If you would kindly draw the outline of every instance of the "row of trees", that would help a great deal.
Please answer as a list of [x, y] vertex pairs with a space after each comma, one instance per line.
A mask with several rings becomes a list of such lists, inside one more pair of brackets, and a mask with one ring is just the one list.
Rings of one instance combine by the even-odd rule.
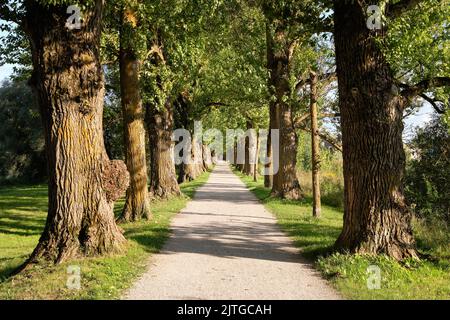
[[[165, 198], [180, 194], [174, 163], [171, 136], [173, 128], [175, 104], [183, 112], [192, 112], [188, 89], [191, 78], [180, 79], [176, 78], [192, 61], [180, 61], [180, 42], [189, 42], [192, 38], [183, 39], [187, 30], [175, 30], [175, 25], [167, 22], [181, 20], [183, 11], [191, 4], [174, 1], [163, 13], [161, 4], [156, 8], [152, 2], [117, 1], [105, 7], [104, 1], [82, 1], [78, 6], [82, 12], [81, 28], [68, 26], [67, 4], [63, 1], [24, 1], [7, 3], [1, 6], [2, 17], [13, 22], [19, 27], [5, 25], [17, 31], [8, 40], [10, 56], [17, 52], [13, 40], [23, 36], [28, 39], [33, 69], [29, 83], [36, 93], [44, 129], [49, 189], [49, 210], [45, 230], [29, 261], [43, 259], [55, 262], [64, 261], [80, 254], [97, 255], [121, 250], [125, 240], [113, 214], [114, 201], [126, 191], [126, 203], [119, 221], [134, 221], [151, 216], [149, 201], [151, 197]], [[105, 91], [104, 70], [113, 80], [109, 85], [114, 86], [114, 77], [118, 81], [122, 108], [125, 163], [119, 160], [110, 160], [105, 147], [102, 122]], [[181, 169], [180, 181], [197, 177], [209, 165], [202, 162], [202, 146], [200, 141], [194, 145], [193, 153], [199, 150], [200, 162]], [[150, 160], [149, 181], [147, 175], [146, 144], [150, 145]], [[184, 124], [189, 128], [195, 115], [188, 115]], [[191, 24], [196, 28], [200, 16], [192, 17]], [[108, 29], [102, 29], [103, 21], [107, 23]], [[144, 121], [148, 130], [147, 143]], [[189, 49], [198, 45], [193, 42]]]
[[[338, 85], [338, 101], [343, 154], [345, 189], [345, 209], [343, 230], [336, 243], [336, 247], [347, 251], [373, 254], [385, 253], [399, 260], [408, 257], [417, 257], [411, 225], [412, 213], [405, 200], [403, 189], [405, 162], [402, 138], [404, 116], [413, 105], [413, 101], [418, 97], [432, 104], [438, 113], [443, 113], [449, 85], [448, 34], [445, 23], [449, 12], [448, 1], [404, 1], [390, 3], [342, 1], [326, 2], [292, 1], [288, 3], [267, 1], [256, 2], [260, 7], [266, 22], [267, 67], [269, 71], [270, 109], [270, 129], [280, 129], [280, 169], [271, 182], [268, 178], [265, 186], [272, 186], [272, 195], [295, 200], [302, 196], [296, 173], [297, 136], [296, 125], [304, 117], [298, 114], [298, 89], [308, 83], [310, 87], [311, 127], [313, 137], [319, 133], [315, 121], [316, 86], [319, 78], [325, 80], [336, 76]], [[331, 31], [334, 54], [331, 60], [336, 69], [330, 72], [329, 52], [321, 50], [319, 36]], [[369, 7], [375, 4], [381, 15], [372, 16]], [[379, 26], [375, 28], [369, 26], [372, 19], [378, 19]], [[308, 49], [313, 45], [313, 53], [308, 61]], [[312, 171], [317, 173], [317, 160]], [[314, 210], [316, 215], [320, 209], [315, 205]], [[317, 148], [317, 142], [313, 142], [313, 149]], [[316, 200], [319, 193], [315, 187]]]
[[[110, 1], [106, 6], [102, 0], [79, 1], [84, 16], [80, 29], [67, 30], [67, 2], [54, 0], [40, 1], [25, 0], [0, 5], [1, 18], [18, 23], [17, 33], [29, 39], [33, 70], [30, 83], [36, 92], [44, 128], [49, 180], [49, 212], [46, 228], [32, 259], [40, 257], [59, 262], [79, 254], [102, 254], [119, 249], [125, 241], [113, 218], [113, 202], [127, 189], [126, 204], [121, 219], [129, 222], [150, 216], [149, 196], [167, 197], [179, 193], [171, 139], [173, 125], [193, 131], [193, 120], [204, 118], [204, 122], [217, 128], [238, 127], [280, 129], [280, 166], [277, 173], [266, 178], [265, 185], [271, 187], [273, 196], [291, 199], [301, 199], [302, 193], [296, 173], [297, 129], [307, 130], [341, 148], [340, 144], [318, 130], [316, 105], [336, 100], [338, 108], [331, 103], [322, 107], [322, 115], [327, 108], [340, 116], [345, 187], [344, 229], [336, 243], [338, 248], [352, 252], [385, 253], [397, 259], [417, 256], [411, 229], [411, 214], [403, 196], [403, 176], [405, 161], [402, 141], [403, 117], [416, 97], [421, 97], [441, 111], [441, 98], [448, 94], [450, 64], [448, 60], [448, 31], [444, 22], [449, 13], [448, 0], [404, 0], [385, 3], [381, 1], [273, 1], [269, 0], [197, 1]], [[108, 158], [103, 137], [104, 69], [118, 80], [123, 118], [125, 164]], [[369, 5], [378, 5], [383, 15], [379, 28], [368, 28]], [[178, 181], [195, 178], [199, 171], [197, 165], [182, 165], [179, 171]], [[150, 151], [150, 189], [147, 191], [147, 170], [146, 141]], [[202, 155], [202, 145], [194, 141], [192, 154]], [[318, 172], [319, 159], [315, 158], [314, 172]], [[254, 169], [243, 167], [248, 174], [254, 174]], [[311, 127], [304, 125], [307, 118], [311, 118]], [[316, 139], [311, 147], [318, 152]], [[337, 92], [332, 93], [337, 78]], [[416, 20], [424, 24], [416, 27]], [[316, 183], [315, 196], [319, 197]], [[267, 149], [271, 153], [269, 139]]]
[[[405, 165], [402, 137], [404, 116], [415, 106], [416, 97], [432, 104], [438, 113], [446, 113], [444, 108], [449, 92], [448, 32], [445, 24], [449, 11], [448, 1], [393, 1], [386, 4], [382, 2], [326, 1], [319, 2], [299, 1], [282, 2], [276, 1], [247, 2], [259, 8], [265, 22], [268, 78], [270, 129], [280, 129], [280, 170], [272, 177], [266, 177], [266, 186], [271, 186], [273, 196], [298, 200], [302, 195], [296, 172], [297, 129], [305, 129], [305, 107], [310, 101], [311, 119], [310, 131], [329, 141], [317, 128], [315, 116], [316, 87], [318, 82], [322, 86], [337, 79], [338, 87], [337, 93], [338, 109], [333, 111], [339, 113], [344, 166], [345, 194], [344, 228], [336, 243], [336, 247], [347, 251], [373, 254], [385, 253], [399, 260], [408, 257], [417, 257], [411, 225], [412, 213], [405, 200], [403, 189]], [[301, 89], [309, 84], [309, 99], [302, 98]], [[372, 16], [369, 8], [375, 4], [381, 15]], [[378, 19], [379, 26], [375, 28], [370, 25], [372, 19]], [[319, 164], [316, 158], [313, 173], [317, 173]], [[314, 191], [316, 200], [319, 194], [317, 186]], [[317, 149], [317, 139], [313, 140], [313, 148]], [[340, 150], [340, 145], [331, 140], [332, 144]], [[317, 216], [320, 208], [315, 206], [314, 211]], [[267, 146], [270, 150], [270, 140]]]

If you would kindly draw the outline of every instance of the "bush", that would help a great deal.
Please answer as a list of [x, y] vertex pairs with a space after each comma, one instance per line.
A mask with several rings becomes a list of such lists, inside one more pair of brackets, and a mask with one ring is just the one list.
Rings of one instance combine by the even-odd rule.
[[32, 92], [25, 82], [21, 81], [15, 82], [4, 82], [0, 90], [0, 107], [2, 111], [0, 114], [0, 184], [18, 182], [25, 183], [32, 182], [40, 182], [44, 180], [46, 176], [46, 166], [43, 129], [37, 106]]
[[[321, 199], [323, 203], [343, 210], [344, 202], [344, 183], [342, 166], [343, 166], [341, 153], [326, 148], [322, 146], [321, 151], [320, 190], [321, 188]], [[299, 143], [297, 159], [298, 177], [303, 191], [306, 196], [311, 196], [312, 192], [311, 161], [311, 146], [309, 133], [299, 132]]]
[[321, 198], [323, 202], [328, 205], [333, 206], [337, 208], [343, 209], [344, 205], [344, 185], [343, 176], [339, 175], [334, 172], [326, 171], [327, 172], [322, 172], [321, 177]]
[[[338, 208], [343, 210], [344, 202], [344, 191], [343, 176], [339, 175], [335, 172], [326, 170], [328, 171], [320, 171], [320, 180], [321, 200], [324, 204]], [[299, 179], [303, 193], [307, 196], [312, 196], [312, 179], [310, 171], [298, 171], [297, 175]]]
[[428, 217], [428, 219], [418, 218], [414, 219], [413, 224], [415, 238], [420, 252], [442, 262], [446, 261], [446, 262], [450, 268], [450, 228], [445, 221], [435, 218]]
[[415, 212], [416, 216], [432, 221], [437, 220], [444, 221], [450, 226], [450, 138], [448, 126], [444, 122], [442, 118], [435, 118], [429, 125], [424, 128], [418, 129], [414, 138], [407, 146], [409, 153], [409, 160], [407, 164], [405, 183], [405, 194], [409, 203]]

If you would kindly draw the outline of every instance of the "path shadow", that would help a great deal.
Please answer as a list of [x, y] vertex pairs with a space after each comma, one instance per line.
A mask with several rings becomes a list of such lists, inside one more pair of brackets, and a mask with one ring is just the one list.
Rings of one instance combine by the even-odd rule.
[[[193, 253], [230, 259], [239, 258], [243, 258], [274, 261], [289, 263], [298, 263], [310, 265], [310, 261], [301, 255], [299, 251], [293, 247], [292, 242], [272, 223], [260, 221], [240, 221], [238, 225], [221, 222], [213, 221], [214, 224], [209, 224], [182, 226], [172, 226], [172, 236], [166, 244], [160, 254]], [[144, 245], [149, 240], [145, 237], [133, 236], [133, 239]], [[246, 217], [237, 215], [229, 215], [237, 219]], [[183, 215], [198, 214], [193, 212], [184, 212]], [[258, 216], [253, 218], [260, 219]]]
[[128, 230], [125, 233], [126, 238], [135, 241], [144, 247], [145, 252], [153, 253], [158, 252], [163, 246], [166, 242], [170, 235], [170, 230], [160, 227], [162, 228], [152, 228], [149, 232], [149, 230], [136, 229]]
[[198, 212], [183, 212], [183, 215], [193, 215], [212, 216], [219, 216], [228, 217], [241, 218], [260, 219], [273, 221], [277, 220], [275, 218], [267, 217], [256, 216], [244, 215], [239, 215], [225, 214], [221, 214], [213, 213], [215, 214], [210, 213]]
[[255, 198], [248, 195], [249, 190], [233, 190], [228, 190], [220, 191], [207, 191], [203, 190], [197, 193], [194, 200], [201, 202], [213, 202], [222, 201], [230, 203], [243, 204], [256, 204], [260, 202]]

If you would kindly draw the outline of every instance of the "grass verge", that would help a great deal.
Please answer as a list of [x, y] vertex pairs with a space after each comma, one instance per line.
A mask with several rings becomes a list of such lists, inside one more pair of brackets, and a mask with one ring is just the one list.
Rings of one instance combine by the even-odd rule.
[[[248, 187], [276, 217], [281, 228], [293, 239], [294, 243], [302, 252], [345, 298], [352, 299], [450, 299], [450, 245], [448, 232], [443, 231], [436, 226], [431, 227], [415, 221], [414, 228], [419, 250], [422, 254], [426, 254], [427, 258], [420, 261], [406, 261], [399, 263], [385, 256], [369, 256], [332, 253], [332, 247], [341, 230], [343, 211], [323, 204], [321, 218], [317, 219], [312, 217], [312, 201], [309, 196], [300, 201], [282, 200], [270, 197], [270, 189], [264, 188], [262, 178], [254, 183], [252, 178], [244, 175], [237, 171], [234, 171]], [[380, 269], [380, 288], [376, 290], [377, 284], [372, 272], [368, 272], [368, 266], [374, 266]], [[373, 289], [367, 288], [370, 283]]]
[[[167, 200], [152, 202], [153, 220], [134, 223], [122, 224], [128, 243], [126, 252], [121, 255], [113, 255], [104, 257], [76, 260], [56, 266], [38, 265], [15, 277], [7, 278], [8, 274], [22, 263], [33, 250], [44, 227], [47, 210], [47, 187], [42, 185], [31, 187], [9, 187], [0, 189], [0, 299], [117, 299], [133, 282], [137, 277], [145, 271], [146, 262], [149, 255], [159, 251], [170, 234], [169, 225], [172, 217], [182, 209], [193, 196], [196, 189], [205, 183], [210, 175], [208, 171], [194, 181], [185, 183], [180, 186], [184, 195]], [[68, 289], [66, 284], [70, 277], [67, 270], [69, 265], [80, 267], [81, 279], [81, 286], [79, 290]], [[120, 212], [124, 204], [123, 200], [117, 202], [115, 208], [116, 215]]]

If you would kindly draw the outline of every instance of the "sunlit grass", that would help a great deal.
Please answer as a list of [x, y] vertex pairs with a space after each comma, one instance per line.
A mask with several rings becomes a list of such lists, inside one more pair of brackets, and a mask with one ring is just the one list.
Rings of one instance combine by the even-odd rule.
[[[47, 186], [0, 188], [0, 299], [116, 299], [129, 287], [138, 276], [144, 272], [148, 256], [153, 253], [158, 252], [170, 234], [169, 226], [171, 218], [184, 207], [193, 196], [196, 189], [207, 181], [210, 173], [205, 173], [194, 181], [185, 183], [181, 185], [183, 196], [173, 198], [168, 200], [152, 202], [152, 209], [153, 217], [151, 221], [124, 224], [120, 225], [125, 231], [125, 235], [128, 240], [127, 249], [124, 254], [78, 260], [56, 266], [44, 265], [37, 265], [22, 274], [11, 278], [6, 277], [25, 260], [36, 246], [45, 223], [47, 204]], [[81, 270], [81, 290], [67, 289], [66, 283], [68, 278], [67, 269], [68, 265], [79, 265]], [[120, 213], [124, 203], [122, 199], [116, 203], [115, 210], [116, 214]]]

